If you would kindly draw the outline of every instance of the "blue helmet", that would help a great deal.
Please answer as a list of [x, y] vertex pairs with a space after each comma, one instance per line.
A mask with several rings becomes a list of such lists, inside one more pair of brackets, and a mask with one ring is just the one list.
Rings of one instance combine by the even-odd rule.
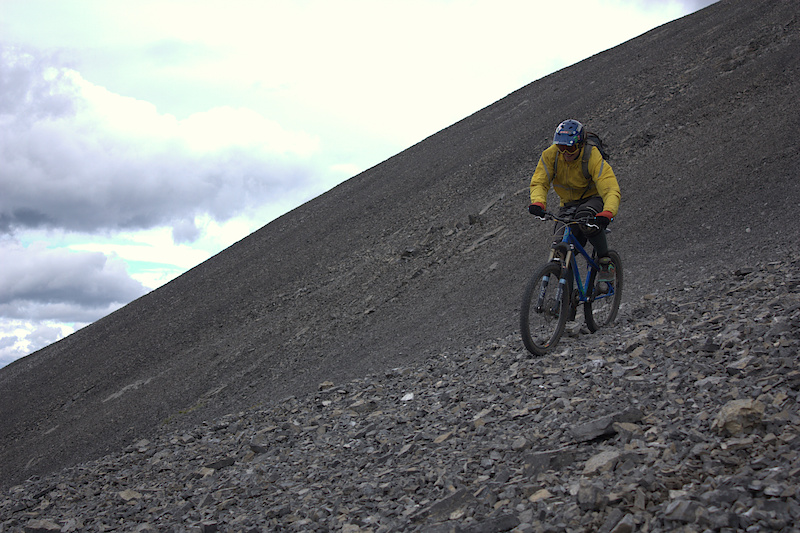
[[556, 129], [553, 141], [553, 144], [556, 144], [568, 146], [581, 145], [585, 140], [585, 133], [584, 126], [576, 120], [568, 119], [559, 124]]

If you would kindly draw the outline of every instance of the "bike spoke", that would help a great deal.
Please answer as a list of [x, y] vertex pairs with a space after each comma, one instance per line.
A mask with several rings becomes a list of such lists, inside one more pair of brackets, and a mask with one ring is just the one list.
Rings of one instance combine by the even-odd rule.
[[601, 328], [610, 325], [616, 318], [621, 300], [623, 283], [621, 259], [616, 252], [611, 251], [609, 255], [614, 265], [614, 279], [610, 281], [602, 281], [595, 284], [594, 291], [594, 298], [585, 305], [585, 312], [587, 325], [592, 332], [596, 331]]
[[554, 262], [543, 266], [531, 280], [528, 285], [523, 300], [520, 320], [521, 330], [526, 348], [533, 354], [541, 355], [557, 343], [563, 329], [563, 325], [566, 320], [565, 313], [565, 298], [563, 294], [559, 298], [559, 287], [560, 265]]

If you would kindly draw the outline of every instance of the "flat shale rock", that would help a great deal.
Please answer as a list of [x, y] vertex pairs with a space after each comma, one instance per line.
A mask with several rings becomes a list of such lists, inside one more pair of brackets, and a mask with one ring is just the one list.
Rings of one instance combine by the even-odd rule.
[[599, 418], [589, 422], [578, 425], [570, 429], [570, 431], [575, 439], [581, 442], [595, 439], [600, 437], [614, 434], [617, 430], [614, 424], [638, 422], [644, 417], [642, 411], [637, 408], [632, 408]]

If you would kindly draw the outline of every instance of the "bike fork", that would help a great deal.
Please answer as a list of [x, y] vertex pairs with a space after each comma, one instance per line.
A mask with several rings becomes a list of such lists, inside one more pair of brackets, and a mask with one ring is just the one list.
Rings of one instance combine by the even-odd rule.
[[[554, 305], [553, 314], [558, 315], [560, 307], [560, 303], [564, 297], [564, 293], [567, 287], [568, 280], [567, 278], [569, 274], [568, 267], [572, 258], [573, 253], [572, 250], [567, 250], [564, 262], [561, 266], [561, 270], [558, 288]], [[570, 307], [572, 304], [570, 300]]]
[[545, 298], [550, 276], [548, 275], [543, 276], [540, 291], [537, 302], [536, 311], [537, 313], [541, 313], [543, 310]]
[[560, 303], [562, 300], [564, 294], [564, 290], [566, 285], [566, 281], [565, 277], [561, 277], [559, 281], [559, 286], [557, 291], [555, 300], [553, 303], [553, 307], [551, 310], [552, 314], [557, 316], [560, 311]]
[[[567, 283], [567, 271], [566, 267], [571, 257], [571, 251], [567, 251], [565, 263], [562, 266], [561, 272], [559, 280], [559, 284], [553, 304], [550, 313], [556, 316], [560, 313], [560, 303], [564, 295], [564, 291]], [[550, 274], [543, 276], [536, 308], [537, 313], [541, 313], [544, 309], [547, 289], [550, 281]]]

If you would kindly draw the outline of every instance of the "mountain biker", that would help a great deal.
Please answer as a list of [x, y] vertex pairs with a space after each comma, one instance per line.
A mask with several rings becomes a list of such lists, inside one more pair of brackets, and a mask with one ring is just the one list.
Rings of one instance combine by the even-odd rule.
[[[588, 168], [591, 179], [587, 180], [583, 173], [581, 158], [586, 145], [586, 132], [584, 126], [576, 120], [569, 119], [562, 122], [556, 128], [552, 145], [542, 153], [530, 183], [530, 214], [544, 218], [548, 193], [551, 185], [560, 198], [559, 216], [563, 216], [568, 209], [577, 208], [573, 216], [577, 218], [594, 217], [594, 223], [600, 229], [581, 225], [576, 228], [576, 236], [583, 246], [588, 238], [597, 253], [602, 270], [600, 279], [607, 280], [613, 279], [613, 272], [609, 272], [608, 245], [604, 230], [617, 214], [621, 197], [619, 185], [612, 168], [597, 149], [592, 150], [588, 163]], [[565, 225], [558, 223], [554, 235], [554, 242], [560, 242]], [[555, 166], [557, 175], [552, 175]]]

